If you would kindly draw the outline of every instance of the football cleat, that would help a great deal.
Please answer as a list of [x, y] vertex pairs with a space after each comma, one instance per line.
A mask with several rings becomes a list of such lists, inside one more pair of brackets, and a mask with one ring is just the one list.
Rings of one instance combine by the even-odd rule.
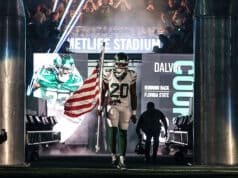
[[116, 168], [117, 166], [117, 158], [115, 154], [112, 154], [112, 162], [111, 163], [112, 167]]
[[127, 168], [125, 164], [120, 162], [119, 163], [117, 166], [118, 169], [122, 170], [126, 170]]
[[124, 161], [124, 156], [120, 156], [119, 160], [119, 164], [117, 166], [118, 169], [122, 170], [126, 170], [127, 169], [125, 164]]
[[117, 160], [112, 160], [111, 164], [113, 168], [116, 168], [117, 166]]

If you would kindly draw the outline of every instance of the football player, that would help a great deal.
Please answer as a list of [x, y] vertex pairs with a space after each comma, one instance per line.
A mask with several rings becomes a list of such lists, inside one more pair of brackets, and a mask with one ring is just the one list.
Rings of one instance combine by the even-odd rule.
[[[136, 94], [136, 80], [137, 76], [134, 70], [128, 70], [128, 56], [122, 52], [115, 55], [114, 60], [115, 58], [115, 64], [113, 69], [106, 71], [103, 76], [103, 82], [101, 96], [101, 105], [105, 100], [107, 98], [107, 108], [108, 138], [109, 148], [111, 152], [112, 156], [112, 165], [120, 169], [126, 169], [125, 163], [125, 159], [127, 144], [127, 132], [129, 125], [130, 119], [135, 125], [136, 121], [137, 95]], [[119, 161], [117, 158], [116, 151], [118, 145]], [[97, 109], [100, 116], [102, 110], [102, 107]], [[107, 97], [106, 97], [105, 97], [107, 91]]]
[[63, 105], [65, 101], [66, 98], [83, 84], [83, 79], [81, 75], [75, 66], [72, 56], [68, 55], [61, 55], [59, 56], [53, 60], [53, 65], [45, 66], [41, 67], [36, 75], [33, 84], [34, 97], [39, 97], [47, 100], [47, 102], [52, 103], [56, 101], [61, 105]]

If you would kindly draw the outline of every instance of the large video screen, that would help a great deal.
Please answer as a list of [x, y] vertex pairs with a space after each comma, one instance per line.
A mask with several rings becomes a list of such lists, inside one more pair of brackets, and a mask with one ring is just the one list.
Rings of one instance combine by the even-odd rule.
[[[83, 81], [83, 77], [81, 73], [80, 73], [78, 69], [75, 65], [74, 59], [72, 55], [64, 54], [59, 54], [34, 54], [34, 73], [32, 86], [33, 94], [36, 97], [42, 98], [46, 100], [50, 103], [57, 102], [62, 105], [66, 98], [73, 92], [77, 89], [82, 86]], [[84, 69], [85, 70], [88, 68]]]
[[[31, 83], [28, 87], [28, 94], [35, 96], [33, 97], [41, 98], [47, 101], [47, 116], [55, 116], [57, 123], [52, 130], [61, 132], [61, 142], [67, 145], [86, 145], [89, 152], [95, 149], [97, 126], [97, 116], [95, 110], [79, 117], [73, 118], [69, 117], [64, 114], [64, 104], [66, 100], [74, 91], [82, 86], [82, 82], [89, 76], [97, 64], [97, 60], [98, 56], [83, 54], [40, 53], [34, 53], [34, 72]], [[128, 67], [137, 73], [137, 94], [138, 102], [137, 113], [138, 119], [140, 114], [146, 110], [146, 106], [149, 101], [154, 102], [156, 107], [162, 111], [168, 119], [169, 129], [174, 129], [174, 119], [178, 116], [191, 114], [190, 108], [191, 104], [190, 100], [193, 96], [194, 66], [192, 55], [179, 54], [175, 55], [169, 54], [143, 54], [139, 61], [132, 58], [136, 56], [129, 55], [131, 60]], [[135, 134], [135, 126], [131, 123], [128, 130], [128, 139], [130, 144], [128, 146], [128, 152], [134, 153], [134, 147], [137, 142], [137, 138]], [[106, 139], [107, 125], [104, 118], [100, 125], [101, 130], [100, 147], [106, 149], [108, 145]], [[112, 58], [115, 55], [105, 55], [104, 68], [105, 70], [113, 68], [114, 62]], [[160, 138], [161, 143], [167, 140]]]
[[[88, 113], [78, 117], [69, 117], [64, 114], [64, 102], [72, 95], [75, 90], [79, 89], [91, 73], [97, 64], [99, 55], [97, 56], [90, 56], [86, 54], [73, 54], [51, 53], [34, 53], [33, 77], [29, 86], [28, 84], [27, 94], [33, 96], [34, 100], [38, 98], [45, 100], [47, 104], [46, 108], [47, 112], [46, 111], [47, 116], [54, 116], [57, 122], [52, 131], [61, 132], [61, 138], [60, 142], [66, 145], [74, 145], [87, 146], [87, 151], [81, 154], [91, 153], [91, 151], [95, 151], [97, 124], [97, 116], [95, 110], [93, 110]], [[138, 76], [137, 87], [138, 99], [140, 95], [140, 86], [141, 81], [139, 80], [140, 76], [141, 63], [136, 60], [130, 60], [129, 68], [136, 71]], [[106, 130], [107, 126], [103, 118], [100, 126], [101, 130], [100, 147], [107, 151]], [[133, 124], [131, 124], [128, 132], [130, 143], [135, 143], [127, 147], [129, 152], [134, 152], [134, 146], [137, 142]], [[105, 55], [104, 70], [112, 69], [114, 65], [114, 61], [112, 58], [114, 54]], [[138, 101], [138, 113], [140, 113], [140, 101]], [[31, 105], [28, 105], [28, 110], [32, 110]], [[56, 148], [56, 150], [60, 152], [60, 149]]]
[[74, 91], [81, 87], [84, 81], [88, 76], [88, 62], [87, 55], [83, 54], [70, 54], [48, 53], [34, 53], [33, 60], [34, 64], [33, 67], [33, 74], [31, 82], [28, 86], [27, 90], [27, 94], [37, 98], [40, 98], [46, 101], [47, 105], [47, 116], [56, 116], [57, 123], [54, 130], [61, 132], [61, 140], [62, 142], [66, 141], [81, 124], [83, 118], [71, 118], [64, 115], [64, 104], [68, 97], [72, 95]]

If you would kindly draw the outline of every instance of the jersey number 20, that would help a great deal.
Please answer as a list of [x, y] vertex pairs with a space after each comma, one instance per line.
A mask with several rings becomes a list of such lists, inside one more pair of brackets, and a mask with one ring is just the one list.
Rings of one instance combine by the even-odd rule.
[[130, 86], [126, 83], [120, 83], [122, 84], [116, 83], [112, 83], [111, 85], [112, 91], [111, 89], [110, 96], [113, 97], [117, 97], [124, 98], [128, 97], [129, 87]]

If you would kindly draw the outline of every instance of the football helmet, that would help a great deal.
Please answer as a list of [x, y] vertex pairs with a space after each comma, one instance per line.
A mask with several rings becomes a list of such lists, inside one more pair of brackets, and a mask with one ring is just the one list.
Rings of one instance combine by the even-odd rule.
[[69, 78], [71, 73], [73, 72], [74, 68], [74, 61], [72, 57], [68, 55], [64, 56], [61, 56], [55, 59], [54, 60], [54, 64], [57, 72], [56, 73], [56, 77], [59, 82], [66, 82]]
[[114, 57], [115, 63], [114, 68], [114, 72], [115, 72], [117, 76], [121, 76], [122, 75], [126, 72], [127, 72], [128, 68], [128, 62], [129, 64], [128, 60], [129, 62], [128, 56], [124, 53], [121, 52], [121, 53], [116, 54]]

